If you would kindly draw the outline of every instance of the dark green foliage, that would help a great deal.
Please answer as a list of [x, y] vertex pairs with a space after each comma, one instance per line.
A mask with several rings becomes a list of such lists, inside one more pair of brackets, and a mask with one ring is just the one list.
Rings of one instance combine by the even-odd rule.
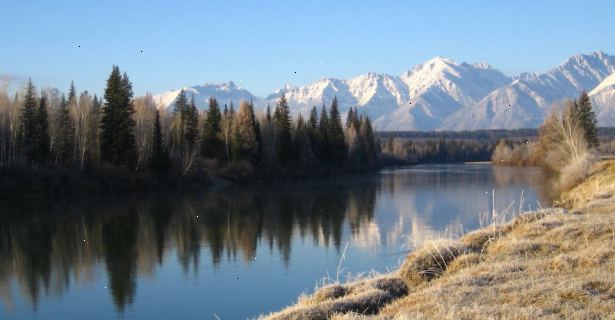
[[19, 137], [19, 142], [21, 151], [25, 156], [28, 162], [34, 160], [36, 152], [36, 131], [37, 123], [36, 118], [37, 108], [37, 99], [35, 89], [30, 79], [27, 85], [20, 116]]
[[38, 109], [36, 115], [35, 145], [35, 152], [34, 157], [36, 161], [43, 162], [47, 160], [49, 156], [50, 150], [50, 141], [49, 128], [47, 106], [47, 97], [43, 92], [40, 99]]
[[172, 151], [178, 151], [183, 154], [185, 144], [184, 141], [184, 131], [185, 122], [186, 110], [188, 106], [188, 102], [184, 92], [183, 88], [179, 93], [174, 103], [173, 116], [172, 133]]
[[256, 148], [255, 152], [253, 153], [251, 163], [256, 164], [260, 162], [262, 158], [263, 149], [262, 142], [262, 136], [260, 124], [257, 120], [254, 110], [254, 106], [253, 101], [250, 101], [249, 105], [251, 112], [251, 119], [255, 136]]
[[279, 99], [273, 116], [277, 132], [276, 136], [278, 156], [278, 161], [282, 164], [287, 164], [292, 159], [293, 153], [292, 147], [291, 126], [290, 113], [288, 104], [284, 94]]
[[595, 148], [599, 146], [599, 142], [597, 130], [597, 121], [596, 116], [592, 109], [591, 101], [586, 91], [583, 91], [575, 105], [576, 107], [576, 115], [580, 121], [583, 128], [585, 132], [585, 138], [590, 148]]
[[170, 168], [170, 159], [168, 151], [165, 144], [163, 140], [163, 135], [160, 120], [160, 114], [158, 110], [156, 110], [156, 115], [152, 135], [152, 147], [149, 160], [149, 165], [151, 170], [157, 173], [163, 173], [167, 172]]
[[221, 132], [220, 123], [221, 125], [221, 115], [217, 100], [213, 97], [209, 99], [209, 106], [203, 128], [201, 146], [201, 153], [203, 157], [212, 158], [220, 156], [223, 152], [223, 142], [220, 138]]
[[130, 167], [134, 165], [136, 158], [136, 145], [134, 135], [134, 129], [135, 123], [132, 117], [134, 111], [132, 86], [126, 74], [121, 75], [118, 67], [114, 65], [112, 71], [107, 81], [107, 85], [105, 91], [105, 102], [102, 111], [100, 139], [100, 152], [102, 161], [117, 166], [126, 166]]
[[57, 130], [55, 135], [54, 150], [58, 163], [65, 165], [69, 164], [73, 160], [74, 132], [74, 125], [69, 113], [68, 102], [63, 94], [60, 104], [56, 113], [56, 126]]
[[330, 146], [329, 134], [328, 130], [329, 120], [327, 112], [326, 106], [323, 104], [318, 124], [317, 137], [317, 141], [318, 157], [323, 164], [327, 164], [331, 161]]
[[356, 116], [355, 112], [352, 107], [348, 110], [346, 122], [345, 124], [346, 128], [350, 128], [354, 123], [356, 126]]
[[344, 133], [339, 112], [337, 99], [335, 96], [331, 105], [329, 118], [328, 133], [329, 143], [329, 147], [331, 151], [331, 160], [333, 165], [338, 165], [346, 159], [347, 153], [347, 149], [345, 141]]
[[313, 153], [318, 151], [318, 116], [316, 106], [314, 106], [311, 111], [310, 114], [309, 118], [306, 125], [306, 129], [308, 137], [310, 141], [310, 146]]
[[188, 105], [184, 108], [183, 113], [183, 120], [184, 125], [183, 138], [185, 144], [185, 148], [191, 153], [197, 145], [198, 141], [198, 110], [195, 103], [194, 97], [192, 96]]
[[296, 127], [294, 132], [293, 139], [293, 148], [300, 163], [305, 164], [309, 164], [313, 162], [313, 158], [314, 156], [312, 151], [311, 144], [307, 128], [304, 120], [301, 114], [299, 114]]

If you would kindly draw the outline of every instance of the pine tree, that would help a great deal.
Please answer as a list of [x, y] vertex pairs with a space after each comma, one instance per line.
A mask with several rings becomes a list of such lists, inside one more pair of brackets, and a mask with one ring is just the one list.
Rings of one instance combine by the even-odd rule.
[[47, 98], [45, 94], [41, 92], [41, 97], [39, 101], [39, 106], [36, 115], [36, 133], [35, 142], [36, 146], [35, 159], [40, 162], [46, 161], [49, 156], [50, 148], [50, 141], [49, 128], [47, 106]]
[[256, 152], [252, 154], [252, 163], [255, 164], [260, 162], [262, 158], [263, 148], [262, 143], [262, 136], [261, 129], [259, 121], [257, 121], [254, 109], [254, 105], [252, 99], [249, 104], [252, 121], [253, 128], [255, 136], [256, 144]]
[[188, 148], [193, 149], [195, 148], [198, 141], [198, 110], [195, 103], [194, 96], [192, 96], [189, 103], [184, 112], [184, 140]]
[[330, 149], [331, 151], [333, 164], [340, 165], [342, 161], [346, 160], [347, 152], [347, 148], [345, 144], [345, 141], [343, 129], [341, 122], [337, 99], [335, 96], [331, 105], [329, 119], [328, 132], [330, 143]]
[[221, 115], [217, 100], [213, 96], [209, 100], [209, 106], [203, 128], [201, 146], [201, 152], [203, 157], [210, 158], [219, 157], [223, 153], [222, 148], [223, 143], [220, 138], [221, 130]]
[[585, 134], [585, 138], [590, 148], [597, 147], [599, 146], [599, 141], [597, 131], [597, 121], [596, 116], [592, 109], [591, 101], [586, 91], [583, 91], [580, 96], [576, 104], [576, 114], [584, 130]]
[[24, 154], [28, 162], [34, 160], [36, 151], [36, 134], [37, 124], [36, 117], [37, 99], [35, 89], [31, 80], [29, 80], [26, 88], [26, 92], [23, 101], [23, 105], [20, 116], [19, 135], [19, 140], [21, 152]]
[[167, 172], [170, 168], [170, 159], [168, 151], [164, 142], [163, 137], [160, 120], [160, 114], [157, 109], [155, 119], [152, 135], [152, 149], [150, 155], [149, 161], [149, 165], [151, 170], [157, 173], [163, 173]]
[[292, 143], [290, 113], [288, 104], [284, 93], [279, 99], [273, 116], [277, 132], [276, 137], [277, 143], [276, 143], [278, 154], [278, 159], [281, 164], [287, 164], [291, 159], [293, 154]]
[[310, 148], [313, 153], [317, 152], [318, 146], [318, 116], [316, 106], [313, 106], [312, 110], [311, 110], [309, 118], [306, 125], [306, 130], [309, 140], [310, 144]]
[[361, 145], [362, 159], [362, 163], [363, 163], [369, 166], [373, 166], [378, 158], [378, 152], [372, 125], [369, 117], [362, 117], [361, 122], [359, 129], [359, 138]]
[[186, 111], [188, 106], [188, 102], [183, 88], [179, 93], [175, 101], [174, 105], [173, 114], [173, 118], [171, 126], [171, 140], [172, 142], [171, 147], [171, 151], [174, 152], [179, 151], [177, 152], [183, 153], [184, 141], [185, 121]]
[[272, 118], [271, 112], [270, 105], [267, 105], [266, 112], [266, 120], [269, 122], [271, 122]]
[[68, 165], [73, 158], [74, 134], [74, 127], [72, 119], [71, 119], [68, 107], [68, 102], [63, 94], [60, 104], [56, 113], [56, 125], [57, 131], [55, 135], [54, 146], [54, 151], [56, 155], [58, 164]]
[[112, 71], [107, 81], [107, 85], [105, 91], [105, 102], [102, 111], [100, 139], [101, 159], [103, 161], [118, 166], [132, 166], [136, 159], [136, 144], [134, 134], [134, 129], [135, 123], [132, 117], [134, 111], [132, 86], [125, 72], [122, 76], [118, 67], [114, 65]]
[[294, 149], [297, 154], [298, 159], [304, 164], [311, 163], [313, 159], [313, 155], [307, 129], [306, 124], [301, 114], [299, 114], [296, 126], [294, 131], [293, 140]]
[[356, 119], [354, 118], [356, 117], [355, 112], [354, 112], [352, 107], [351, 107], [348, 112], [347, 115], [346, 124], [345, 122], [346, 128], [350, 128], [351, 126], [351, 125], [355, 124]]
[[318, 149], [318, 155], [319, 159], [323, 164], [328, 165], [331, 159], [330, 148], [330, 142], [328, 128], [329, 124], [329, 120], [327, 112], [326, 106], [323, 104], [318, 125], [317, 139]]

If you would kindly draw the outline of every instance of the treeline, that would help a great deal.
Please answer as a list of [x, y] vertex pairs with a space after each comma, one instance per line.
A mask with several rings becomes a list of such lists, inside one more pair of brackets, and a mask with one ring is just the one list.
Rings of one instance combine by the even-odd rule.
[[539, 129], [538, 137], [534, 140], [518, 144], [503, 141], [499, 142], [492, 156], [492, 162], [497, 165], [529, 166], [540, 166], [559, 177], [558, 189], [563, 190], [570, 188], [580, 181], [589, 173], [592, 164], [596, 160], [600, 143], [596, 117], [593, 111], [590, 98], [584, 90], [577, 100], [569, 100], [564, 102], [563, 108], [554, 108]]
[[466, 162], [469, 161], [489, 161], [492, 153], [495, 147], [495, 141], [488, 140], [468, 139], [451, 139], [441, 138], [437, 139], [421, 138], [407, 139], [390, 137], [383, 143], [382, 150], [382, 164], [409, 164], [432, 163]]
[[159, 112], [151, 95], [134, 98], [131, 83], [127, 75], [114, 66], [106, 84], [104, 97], [91, 96], [86, 90], [78, 95], [72, 83], [67, 96], [52, 90], [38, 92], [30, 80], [24, 89], [11, 98], [5, 89], [0, 91], [0, 168], [8, 169], [23, 168], [76, 170], [119, 169], [143, 174], [177, 176], [217, 173], [240, 179], [260, 176], [274, 172], [282, 176], [302, 172], [306, 174], [339, 172], [341, 167], [345, 171], [366, 170], [376, 167], [379, 154], [379, 145], [376, 141], [370, 119], [351, 109], [343, 126], [336, 98], [328, 108], [323, 105], [319, 114], [315, 106], [306, 121], [300, 114], [296, 120], [292, 119], [286, 98], [282, 95], [274, 108], [257, 115], [252, 102], [242, 101], [237, 111], [232, 104], [221, 109], [215, 98], [210, 98], [208, 110], [200, 112], [196, 107], [196, 101], [182, 90], [174, 103], [172, 112]]

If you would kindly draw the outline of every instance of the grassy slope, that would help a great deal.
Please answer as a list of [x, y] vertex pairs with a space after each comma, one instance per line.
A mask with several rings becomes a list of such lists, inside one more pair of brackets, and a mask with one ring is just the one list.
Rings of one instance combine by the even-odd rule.
[[615, 161], [597, 163], [591, 176], [574, 189], [562, 195], [562, 203], [570, 209], [552, 209], [524, 214], [505, 224], [494, 225], [468, 234], [456, 240], [441, 240], [427, 243], [408, 257], [397, 273], [352, 283], [325, 287], [310, 296], [301, 298], [296, 304], [266, 317], [270, 319], [480, 319], [488, 318], [501, 319], [615, 319], [615, 196]]

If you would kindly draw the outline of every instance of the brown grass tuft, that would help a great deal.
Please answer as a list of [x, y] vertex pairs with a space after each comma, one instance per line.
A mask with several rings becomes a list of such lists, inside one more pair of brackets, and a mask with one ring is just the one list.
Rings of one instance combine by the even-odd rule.
[[431, 241], [427, 243], [420, 249], [410, 254], [399, 270], [399, 275], [411, 284], [418, 284], [432, 279], [442, 274], [447, 269], [449, 264], [457, 257], [468, 251], [468, 248], [454, 241], [448, 240], [443, 240], [439, 241]]

